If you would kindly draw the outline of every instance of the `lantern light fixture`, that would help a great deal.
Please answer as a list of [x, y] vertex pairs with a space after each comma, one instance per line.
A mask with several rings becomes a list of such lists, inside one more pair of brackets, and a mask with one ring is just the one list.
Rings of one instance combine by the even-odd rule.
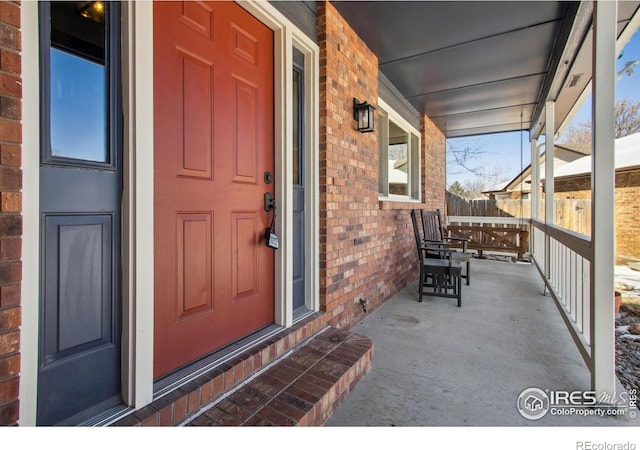
[[371, 105], [365, 101], [360, 103], [357, 98], [353, 98], [353, 107], [354, 109], [353, 114], [354, 120], [358, 121], [357, 122], [357, 130], [363, 133], [374, 131], [374, 126], [375, 120], [374, 115], [375, 107]]

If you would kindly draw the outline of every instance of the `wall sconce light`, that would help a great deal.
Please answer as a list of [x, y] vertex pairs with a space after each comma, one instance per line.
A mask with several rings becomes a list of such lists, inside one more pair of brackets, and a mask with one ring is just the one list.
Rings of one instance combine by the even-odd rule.
[[364, 102], [360, 102], [354, 97], [353, 102], [354, 113], [353, 111], [354, 118], [357, 122], [357, 130], [363, 133], [374, 131], [374, 126], [375, 120], [374, 113], [375, 107], [369, 104], [365, 100]]

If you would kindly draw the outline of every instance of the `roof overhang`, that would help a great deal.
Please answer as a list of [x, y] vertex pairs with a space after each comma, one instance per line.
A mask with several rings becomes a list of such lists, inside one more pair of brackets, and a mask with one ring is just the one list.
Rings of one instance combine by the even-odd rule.
[[[556, 128], [573, 115], [590, 90], [592, 2], [519, 1], [334, 1], [334, 6], [378, 57], [380, 70], [419, 113], [427, 115], [448, 138], [512, 131], [529, 130], [536, 136], [543, 131], [540, 119], [546, 102], [555, 101]], [[619, 46], [621, 50], [638, 26], [640, 1], [619, 2], [618, 11]]]

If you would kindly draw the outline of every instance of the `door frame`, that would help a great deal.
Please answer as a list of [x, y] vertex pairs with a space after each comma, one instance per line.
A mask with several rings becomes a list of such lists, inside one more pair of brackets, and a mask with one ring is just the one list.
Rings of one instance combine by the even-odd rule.
[[[124, 125], [123, 134], [122, 277], [122, 381], [124, 402], [132, 408], [139, 409], [153, 401], [153, 321], [154, 315], [153, 274], [154, 261], [153, 184], [153, 2], [123, 1], [121, 6], [122, 22], [122, 80]], [[290, 244], [293, 227], [292, 201], [291, 156], [288, 151], [292, 142], [292, 97], [289, 88], [292, 82], [292, 50], [294, 46], [305, 55], [306, 145], [305, 217], [306, 251], [308, 264], [305, 275], [307, 279], [307, 308], [316, 312], [319, 307], [319, 46], [268, 2], [249, 0], [238, 4], [274, 31], [274, 90], [275, 184], [276, 198], [281, 206], [281, 219], [276, 230], [281, 237], [281, 248], [275, 252], [275, 324], [288, 328], [293, 322], [292, 284], [293, 280], [293, 250]], [[33, 274], [39, 273], [40, 257], [39, 203], [40, 115], [39, 23], [37, 2], [23, 2], [21, 7], [22, 41], [23, 131], [22, 154], [23, 168], [23, 257], [21, 290], [22, 324], [20, 338], [21, 345], [20, 406], [20, 425], [33, 427], [36, 422], [38, 356], [39, 282], [34, 282]]]
[[292, 87], [293, 47], [297, 48], [304, 56], [305, 140], [306, 157], [305, 162], [305, 250], [307, 265], [305, 269], [306, 291], [306, 307], [311, 311], [318, 311], [319, 307], [319, 114], [319, 48], [316, 44], [269, 3], [251, 0], [239, 2], [241, 6], [274, 31], [274, 75], [275, 181], [275, 194], [279, 204], [283, 205], [282, 220], [276, 224], [278, 234], [283, 237], [281, 249], [275, 253], [275, 323], [287, 328], [293, 324], [293, 250], [292, 246], [293, 224], [293, 162], [290, 150], [293, 145], [293, 102]]

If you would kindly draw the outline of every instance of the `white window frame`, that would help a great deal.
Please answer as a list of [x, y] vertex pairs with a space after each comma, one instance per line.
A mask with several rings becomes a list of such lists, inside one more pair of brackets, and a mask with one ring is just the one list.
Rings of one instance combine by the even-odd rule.
[[[395, 201], [420, 203], [422, 200], [421, 135], [420, 131], [413, 126], [399, 114], [388, 104], [379, 98], [378, 101], [378, 120], [379, 168], [378, 172], [379, 180], [378, 195], [380, 201]], [[388, 140], [389, 122], [392, 122], [407, 133], [408, 138], [407, 147], [407, 162], [408, 168], [407, 172], [408, 176], [407, 185], [408, 195], [390, 194], [389, 192], [388, 153]]]

